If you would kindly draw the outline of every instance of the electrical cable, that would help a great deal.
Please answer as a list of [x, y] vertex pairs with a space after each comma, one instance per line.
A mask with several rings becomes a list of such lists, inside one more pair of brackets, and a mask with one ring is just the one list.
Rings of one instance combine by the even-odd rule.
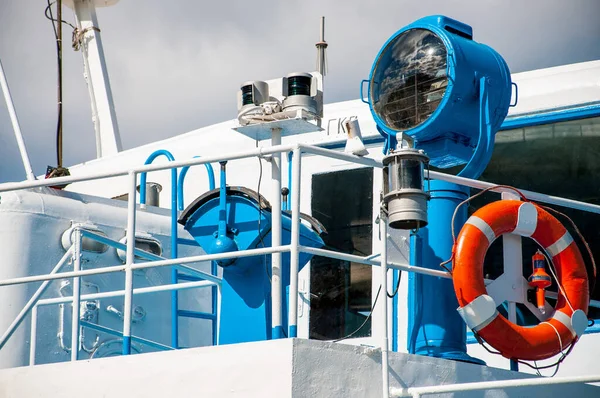
[[591, 262], [592, 266], [593, 274], [593, 278], [590, 278], [590, 298], [595, 290], [596, 285], [597, 271], [595, 261], [592, 253], [588, 243], [574, 222], [570, 217], [563, 213], [557, 210], [547, 206], [540, 205], [542, 208], [555, 214], [557, 214], [567, 219], [574, 230], [582, 242], [585, 247]]
[[[62, 37], [62, 24], [64, 23], [76, 29], [74, 25], [66, 21], [62, 20], [62, 8], [61, 4], [54, 1], [47, 0], [47, 6], [44, 13], [47, 19], [51, 21], [56, 41], [57, 55], [57, 108], [58, 115], [57, 119], [56, 136], [56, 147], [57, 169], [62, 169], [62, 165], [63, 153], [62, 149], [63, 145], [62, 128], [63, 123], [62, 118]], [[57, 3], [57, 18], [54, 17], [51, 6]]]
[[386, 292], [387, 296], [390, 298], [394, 298], [397, 294], [399, 290], [401, 281], [401, 277], [402, 273], [401, 271], [398, 271], [398, 278], [396, 286], [394, 291], [390, 296], [389, 292]]
[[349, 338], [353, 336], [361, 330], [371, 318], [375, 307], [377, 303], [379, 295], [381, 291], [381, 285], [380, 285], [374, 301], [369, 314], [362, 324], [359, 327], [349, 334], [345, 336], [338, 339], [332, 341], [333, 343], [338, 342]]
[[[45, 17], [51, 21], [53, 22], [53, 26], [55, 26], [54, 22], [58, 22], [58, 19], [55, 19], [52, 14], [51, 6], [55, 4], [57, 2], [55, 1], [50, 2], [50, 0], [48, 0], [47, 3], [48, 4], [44, 12]], [[71, 28], [76, 29], [76, 26], [75, 26], [69, 22], [61, 19], [61, 22], [70, 26]], [[55, 30], [55, 36], [57, 36], [57, 32]]]

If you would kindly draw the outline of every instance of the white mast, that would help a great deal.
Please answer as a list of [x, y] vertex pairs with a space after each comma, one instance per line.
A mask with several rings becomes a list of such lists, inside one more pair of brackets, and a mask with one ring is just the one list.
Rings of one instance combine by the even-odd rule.
[[92, 119], [95, 129], [97, 154], [98, 158], [114, 154], [122, 150], [122, 146], [114, 106], [112, 94], [106, 66], [100, 32], [95, 10], [96, 6], [109, 6], [115, 4], [119, 0], [62, 0], [65, 4], [74, 9], [77, 23], [76, 46], [81, 49], [84, 63], [84, 74], [87, 82], [92, 108]]
[[327, 71], [326, 56], [326, 49], [328, 45], [324, 38], [325, 26], [325, 18], [326, 17], [322, 16], [320, 26], [320, 42], [316, 43], [317, 51], [317, 71], [323, 76], [325, 76]]

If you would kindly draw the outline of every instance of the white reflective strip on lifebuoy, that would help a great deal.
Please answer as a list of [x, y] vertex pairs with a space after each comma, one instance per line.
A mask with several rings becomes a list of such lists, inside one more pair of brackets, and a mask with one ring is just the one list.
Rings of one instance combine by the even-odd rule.
[[496, 236], [493, 230], [484, 220], [480, 218], [475, 216], [471, 216], [466, 222], [466, 223], [474, 226], [480, 230], [484, 234], [488, 240], [490, 246], [496, 238]]
[[561, 311], [555, 311], [555, 312], [552, 318], [560, 322], [561, 323], [570, 330], [574, 338], [576, 338], [577, 334], [572, 325], [571, 318], [566, 314]]
[[566, 249], [573, 241], [572, 237], [571, 236], [567, 230], [564, 235], [551, 245], [545, 248], [548, 253], [553, 257], [554, 257]]
[[498, 314], [496, 303], [494, 302], [493, 298], [487, 295], [481, 295], [463, 307], [459, 307], [457, 310], [469, 328], [475, 332], [476, 332], [484, 328], [495, 319]]
[[518, 213], [517, 224], [515, 228], [511, 233], [526, 237], [530, 237], [535, 231], [537, 227], [537, 217], [538, 215], [537, 210], [534, 205], [528, 202], [525, 202], [519, 206]]

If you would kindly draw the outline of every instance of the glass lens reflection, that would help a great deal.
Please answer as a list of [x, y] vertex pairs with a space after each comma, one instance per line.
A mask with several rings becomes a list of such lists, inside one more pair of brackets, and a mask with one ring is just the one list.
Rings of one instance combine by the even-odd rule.
[[446, 72], [447, 58], [447, 50], [441, 39], [433, 32], [423, 29], [411, 29], [401, 34], [389, 43], [382, 53], [375, 68], [371, 84], [371, 95], [374, 110], [389, 128], [400, 131], [411, 129], [421, 124], [436, 110], [444, 96], [448, 81]]

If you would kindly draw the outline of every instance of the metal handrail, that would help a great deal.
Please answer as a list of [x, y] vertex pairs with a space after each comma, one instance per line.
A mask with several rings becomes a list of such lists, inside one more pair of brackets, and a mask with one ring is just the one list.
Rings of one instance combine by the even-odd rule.
[[[183, 264], [201, 261], [209, 261], [228, 258], [236, 258], [264, 254], [291, 252], [290, 272], [291, 272], [289, 321], [290, 331], [297, 325], [297, 310], [290, 305], [297, 300], [298, 290], [298, 257], [301, 252], [337, 257], [342, 254], [319, 249], [304, 247], [299, 245], [300, 223], [294, 221], [299, 219], [301, 158], [303, 154], [323, 156], [366, 166], [381, 168], [383, 164], [377, 160], [357, 156], [304, 144], [276, 145], [269, 148], [261, 148], [224, 155], [171, 162], [165, 165], [147, 165], [114, 172], [101, 172], [79, 177], [61, 177], [46, 181], [35, 181], [0, 184], [0, 192], [12, 190], [54, 185], [125, 175], [129, 176], [127, 235], [127, 258], [125, 266], [108, 267], [98, 270], [86, 270], [62, 273], [58, 276], [54, 275], [46, 275], [31, 277], [14, 278], [0, 281], [0, 286], [21, 283], [50, 280], [67, 277], [78, 277], [94, 274], [125, 271], [126, 277], [124, 295], [125, 296], [123, 334], [123, 354], [129, 354], [131, 349], [131, 317], [133, 289], [133, 270], [138, 269]], [[136, 218], [136, 178], [138, 173], [231, 160], [289, 152], [294, 151], [293, 160], [294, 164], [293, 175], [294, 187], [291, 200], [292, 214], [291, 244], [265, 248], [218, 254], [195, 256], [177, 259], [152, 261], [144, 263], [135, 263], [134, 235]], [[524, 190], [521, 190], [529, 199], [595, 213], [600, 213], [600, 206]], [[388, 267], [430, 275], [448, 277], [444, 272], [401, 264], [392, 264], [386, 261], [386, 256], [382, 253], [382, 261], [378, 262], [372, 259], [363, 258], [364, 263], [382, 266], [383, 285], [386, 279], [383, 275]], [[431, 171], [428, 177], [480, 189], [492, 188], [496, 184]], [[388, 330], [383, 326], [382, 353], [382, 374], [384, 382], [384, 393], [386, 397], [389, 390], [386, 381], [389, 368], [384, 352], [387, 352]], [[496, 187], [495, 192], [500, 193], [506, 189]], [[384, 232], [388, 220], [382, 220]], [[387, 316], [383, 316], [382, 323], [387, 322]], [[423, 390], [415, 394], [427, 393]], [[544, 379], [538, 383], [544, 384]]]

